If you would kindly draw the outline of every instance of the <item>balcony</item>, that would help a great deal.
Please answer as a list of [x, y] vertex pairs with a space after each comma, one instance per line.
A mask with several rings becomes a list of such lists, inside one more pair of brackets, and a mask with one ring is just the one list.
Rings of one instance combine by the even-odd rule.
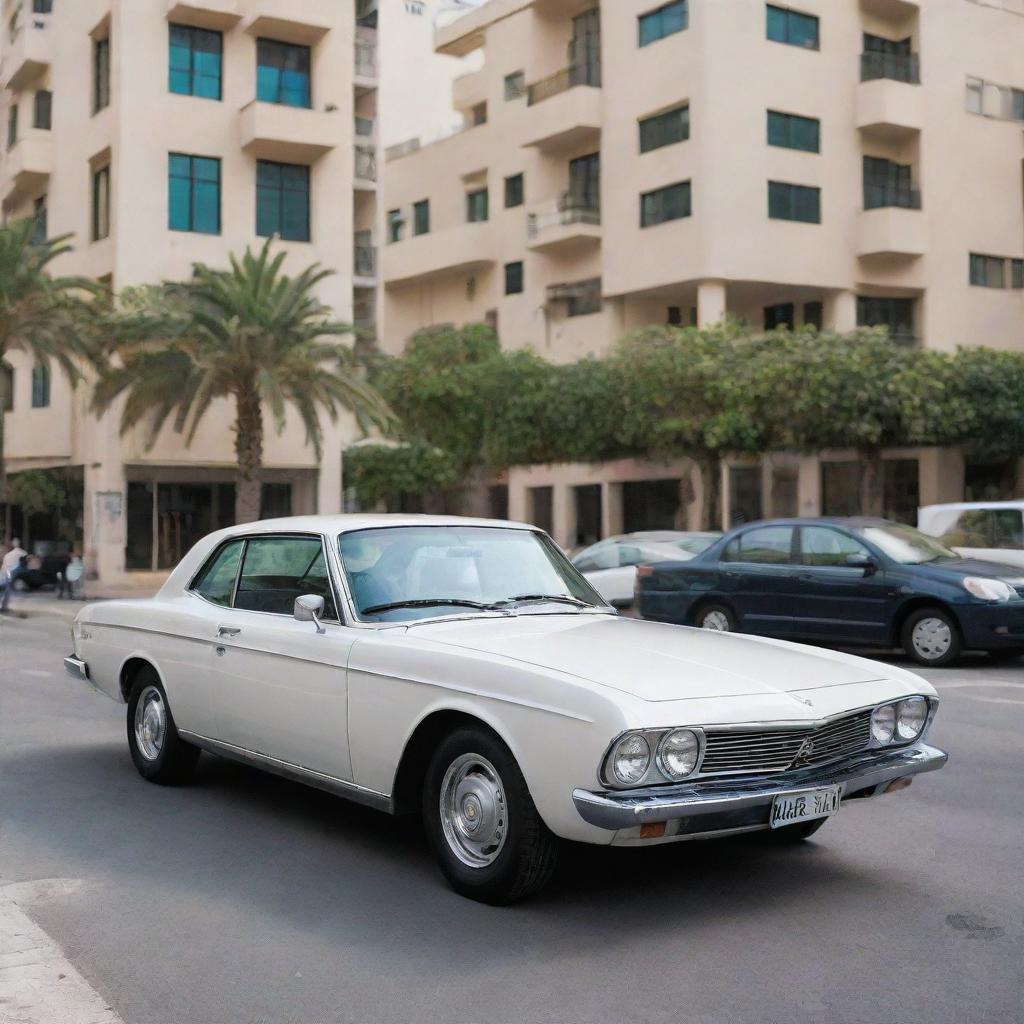
[[48, 16], [22, 13], [27, 21], [17, 29], [6, 50], [0, 70], [0, 87], [18, 91], [44, 73], [53, 60], [53, 34], [49, 27]]
[[462, 57], [483, 46], [486, 31], [492, 24], [507, 18], [513, 14], [530, 6], [534, 0], [488, 0], [490, 1], [468, 9], [464, 14], [439, 25], [435, 34], [434, 46], [435, 52], [451, 56]]
[[922, 90], [910, 84], [888, 79], [876, 79], [863, 82], [858, 87], [856, 112], [857, 126], [861, 131], [883, 138], [896, 140], [909, 134], [922, 131], [924, 116], [924, 102]]
[[53, 167], [53, 146], [49, 131], [33, 129], [27, 132], [6, 154], [2, 167], [3, 189], [3, 200], [10, 200], [16, 196], [29, 195], [44, 190]]
[[441, 276], [472, 272], [495, 264], [496, 260], [493, 254], [493, 225], [489, 222], [468, 223], [439, 232], [420, 235], [389, 245], [383, 252], [383, 281], [388, 288], [418, 283]]
[[554, 251], [570, 249], [583, 245], [599, 243], [602, 235], [600, 210], [594, 203], [576, 198], [570, 193], [565, 193], [555, 201], [549, 202], [528, 212], [528, 248], [534, 251]]
[[858, 215], [857, 236], [857, 254], [863, 258], [884, 257], [915, 258], [924, 255], [927, 249], [927, 231], [925, 219], [919, 209], [890, 206], [864, 210]]
[[916, 85], [920, 83], [920, 62], [918, 54], [896, 54], [876, 52], [866, 52], [861, 54], [861, 64], [860, 73], [862, 82], [874, 81], [882, 79]]
[[357, 94], [377, 88], [378, 80], [378, 39], [376, 30], [362, 27], [356, 29], [354, 61], [354, 78]]
[[334, 19], [330, 15], [329, 10], [334, 5], [324, 5], [321, 0], [249, 0], [246, 6], [253, 12], [245, 26], [246, 31], [255, 36], [263, 36], [286, 42], [312, 46], [321, 40], [331, 28]]
[[864, 186], [864, 210], [870, 210], [884, 208], [900, 208], [914, 210], [921, 210], [921, 197], [920, 190], [916, 188], [866, 182]]
[[455, 79], [452, 85], [453, 107], [457, 110], [467, 110], [486, 101], [487, 97], [486, 87], [487, 83], [484, 72], [480, 70], [463, 75]]
[[330, 113], [284, 105], [252, 101], [242, 109], [240, 117], [241, 147], [256, 158], [289, 163], [310, 164], [334, 148], [339, 132]]
[[920, 0], [861, 0], [861, 7], [867, 13], [884, 20], [895, 21], [902, 21], [918, 14], [921, 7]]
[[377, 246], [357, 244], [354, 247], [354, 256], [353, 271], [355, 287], [372, 287], [376, 284], [377, 270]]
[[554, 151], [571, 148], [600, 133], [603, 119], [600, 76], [583, 68], [568, 68], [528, 87], [528, 104], [531, 109], [524, 145]]
[[378, 174], [377, 167], [377, 153], [375, 148], [363, 146], [356, 146], [354, 150], [354, 186], [357, 191], [376, 191]]
[[167, 17], [168, 21], [219, 31], [225, 31], [231, 29], [241, 20], [242, 14], [238, 0], [167, 0]]

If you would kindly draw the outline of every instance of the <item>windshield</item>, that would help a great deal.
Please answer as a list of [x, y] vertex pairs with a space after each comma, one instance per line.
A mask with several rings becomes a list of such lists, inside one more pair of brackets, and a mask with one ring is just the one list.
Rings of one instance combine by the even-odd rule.
[[903, 525], [891, 524], [891, 525], [865, 527], [859, 531], [864, 538], [875, 545], [896, 562], [902, 564], [919, 564], [936, 561], [944, 558], [955, 559], [959, 557], [956, 553], [936, 540], [923, 534], [914, 528]]
[[576, 614], [593, 609], [607, 610], [607, 604], [548, 539], [532, 531], [493, 527], [415, 526], [371, 529], [342, 534], [338, 541], [343, 568], [360, 618], [367, 621], [404, 621], [455, 614], [465, 614], [465, 610], [538, 611]]

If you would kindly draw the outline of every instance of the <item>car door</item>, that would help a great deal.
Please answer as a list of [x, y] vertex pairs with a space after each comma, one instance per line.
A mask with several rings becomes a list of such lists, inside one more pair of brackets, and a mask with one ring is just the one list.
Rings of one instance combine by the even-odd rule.
[[[341, 622], [325, 539], [314, 535], [250, 535], [246, 540], [232, 602], [211, 625], [212, 687], [216, 740], [341, 780], [351, 780], [351, 765], [347, 734], [347, 661], [357, 631]], [[293, 615], [294, 600], [306, 593], [324, 597], [323, 634], [312, 623], [297, 621]]]
[[737, 535], [725, 546], [719, 566], [723, 592], [733, 607], [741, 630], [768, 636], [789, 636], [795, 629], [794, 609], [798, 586], [798, 567], [793, 563], [794, 527], [785, 523], [750, 527]]
[[[896, 596], [896, 588], [879, 562], [864, 544], [847, 531], [824, 525], [799, 526], [798, 546], [799, 570], [799, 592], [795, 607], [796, 631], [800, 636], [836, 642], [883, 644], [890, 633], [888, 627]], [[872, 564], [854, 566], [849, 564], [850, 557]]]

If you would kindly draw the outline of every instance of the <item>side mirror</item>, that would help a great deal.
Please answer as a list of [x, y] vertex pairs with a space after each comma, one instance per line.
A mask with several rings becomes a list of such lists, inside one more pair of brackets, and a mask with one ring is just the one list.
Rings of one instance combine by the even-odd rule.
[[862, 569], [866, 577], [872, 574], [877, 570], [877, 565], [873, 558], [865, 554], [852, 554], [847, 557], [846, 563], [848, 567]]
[[325, 604], [323, 596], [314, 595], [303, 595], [295, 599], [293, 614], [296, 620], [302, 622], [311, 622], [315, 624], [317, 633], [323, 635], [326, 631], [321, 621]]

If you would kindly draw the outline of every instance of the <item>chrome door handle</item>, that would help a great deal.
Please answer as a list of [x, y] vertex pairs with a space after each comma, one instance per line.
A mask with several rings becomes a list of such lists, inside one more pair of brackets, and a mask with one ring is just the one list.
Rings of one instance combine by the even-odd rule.
[[239, 627], [219, 626], [218, 629], [218, 636], [223, 637], [234, 637], [240, 634], [241, 630]]

